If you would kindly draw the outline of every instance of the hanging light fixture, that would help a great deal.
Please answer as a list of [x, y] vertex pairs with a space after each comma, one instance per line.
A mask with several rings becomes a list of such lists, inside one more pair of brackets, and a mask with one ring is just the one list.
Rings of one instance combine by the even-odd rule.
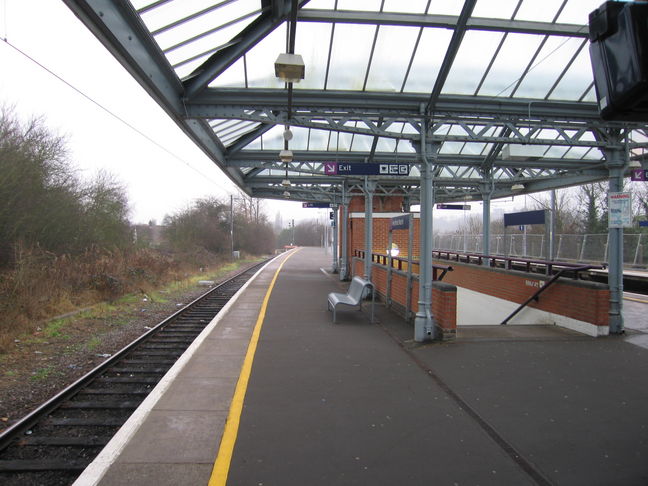
[[523, 184], [518, 183], [513, 185], [512, 184], [511, 190], [514, 191], [520, 191], [525, 189], [525, 185]]

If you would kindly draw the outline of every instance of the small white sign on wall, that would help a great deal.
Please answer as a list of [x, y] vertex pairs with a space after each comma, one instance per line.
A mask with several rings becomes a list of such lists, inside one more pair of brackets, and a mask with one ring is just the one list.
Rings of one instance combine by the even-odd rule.
[[609, 193], [608, 203], [609, 213], [609, 228], [617, 228], [632, 227], [632, 202], [631, 193], [623, 192], [617, 193]]

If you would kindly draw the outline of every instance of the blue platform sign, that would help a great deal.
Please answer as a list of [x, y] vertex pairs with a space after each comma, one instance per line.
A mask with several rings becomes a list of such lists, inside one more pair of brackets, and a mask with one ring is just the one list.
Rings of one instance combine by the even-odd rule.
[[505, 226], [518, 226], [538, 224], [545, 224], [545, 210], [536, 210], [534, 211], [527, 211], [523, 212], [513, 213], [504, 214], [504, 222]]
[[390, 230], [396, 230], [409, 229], [409, 225], [410, 215], [408, 214], [404, 214], [390, 219]]
[[461, 210], [470, 210], [471, 206], [470, 205], [452, 204], [438, 204], [436, 205], [437, 209], [442, 209]]
[[324, 173], [327, 175], [371, 175], [394, 176], [408, 176], [410, 171], [410, 165], [398, 163], [350, 163], [324, 162]]
[[319, 203], [307, 202], [303, 202], [302, 204], [302, 208], [330, 208], [332, 204], [328, 203]]
[[640, 221], [638, 222], [640, 227], [648, 227], [648, 221]]
[[632, 169], [631, 172], [631, 181], [648, 181], [648, 170], [640, 169]]

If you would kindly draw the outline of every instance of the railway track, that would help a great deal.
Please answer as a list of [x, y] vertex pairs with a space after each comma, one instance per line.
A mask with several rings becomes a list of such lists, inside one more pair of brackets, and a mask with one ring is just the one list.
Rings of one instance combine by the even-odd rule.
[[0, 482], [3, 486], [22, 485], [42, 485], [51, 486], [71, 484], [90, 463], [210, 321], [265, 262], [261, 262], [215, 287], [162, 322], [51, 399], [0, 435]]

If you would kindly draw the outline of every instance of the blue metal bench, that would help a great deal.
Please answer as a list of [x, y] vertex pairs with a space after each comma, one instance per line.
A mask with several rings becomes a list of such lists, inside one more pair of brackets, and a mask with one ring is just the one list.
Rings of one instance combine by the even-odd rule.
[[340, 304], [352, 306], [358, 306], [358, 310], [361, 310], [361, 305], [363, 297], [365, 294], [365, 289], [371, 289], [372, 298], [371, 313], [371, 322], [373, 322], [374, 314], [375, 293], [374, 286], [371, 282], [356, 276], [352, 280], [351, 284], [347, 293], [337, 293], [333, 292], [328, 294], [328, 302], [327, 300], [328, 309], [333, 311], [333, 323], [336, 323], [336, 306]]

